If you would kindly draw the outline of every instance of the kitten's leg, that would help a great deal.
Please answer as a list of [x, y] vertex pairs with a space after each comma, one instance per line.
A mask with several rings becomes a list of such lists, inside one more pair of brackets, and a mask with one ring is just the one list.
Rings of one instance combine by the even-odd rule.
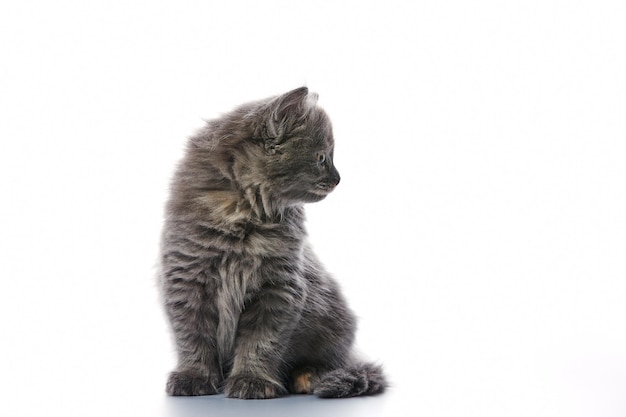
[[355, 335], [356, 321], [354, 315], [348, 307], [336, 283], [323, 269], [313, 256], [309, 255], [310, 267], [306, 269], [305, 277], [308, 282], [309, 294], [306, 306], [303, 312], [300, 325], [297, 329], [292, 340], [293, 362], [296, 366], [291, 372], [290, 393], [312, 393], [322, 397], [330, 397], [335, 398], [377, 394], [383, 392], [387, 384], [381, 367], [374, 364], [363, 363], [353, 358], [352, 347]]
[[166, 391], [169, 395], [178, 396], [208, 395], [217, 393], [222, 380], [221, 369], [217, 353], [216, 332], [218, 321], [217, 313], [213, 304], [208, 302], [204, 284], [190, 280], [185, 280], [181, 278], [166, 277], [165, 295], [166, 300], [165, 305], [167, 314], [170, 320], [175, 338], [178, 357], [177, 369], [170, 374], [166, 387]]
[[[297, 366], [291, 371], [289, 389], [290, 393], [303, 394], [313, 394], [325, 398], [340, 398], [364, 395], [374, 395], [384, 392], [387, 385], [381, 366], [356, 360], [351, 354], [351, 346], [352, 336], [347, 333], [342, 337], [336, 326], [325, 331], [313, 330], [305, 336], [295, 334], [293, 339], [298, 340], [301, 349]], [[319, 321], [330, 324], [337, 319], [328, 317]], [[308, 328], [311, 322], [303, 319], [304, 327]]]
[[[342, 369], [350, 362], [352, 345], [354, 338], [355, 321], [353, 315], [342, 305], [340, 300], [331, 295], [325, 301], [334, 307], [328, 310], [309, 309], [305, 308], [302, 315], [301, 324], [295, 332], [291, 344], [292, 353], [290, 354], [291, 360], [295, 365], [290, 374], [289, 392], [299, 394], [312, 394], [322, 376], [335, 369]], [[316, 306], [322, 306], [324, 303], [317, 303]]]
[[236, 341], [235, 355], [232, 372], [226, 382], [225, 392], [229, 397], [250, 399], [255, 398], [273, 398], [286, 394], [284, 371], [284, 355], [286, 347], [300, 316], [303, 302], [304, 289], [299, 282], [293, 280], [263, 288], [255, 298], [247, 304], [240, 318]]

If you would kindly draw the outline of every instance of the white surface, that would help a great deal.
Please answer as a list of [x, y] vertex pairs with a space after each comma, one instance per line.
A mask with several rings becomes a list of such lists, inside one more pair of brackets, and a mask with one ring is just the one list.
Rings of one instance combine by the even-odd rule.
[[[117, 2], [5, 2], [0, 8], [0, 141], [0, 269], [1, 273], [0, 416], [131, 416], [261, 415], [570, 416], [626, 416], [626, 25], [626, 3], [619, 1], [523, 1], [515, 2]], [[303, 84], [318, 92], [335, 125], [337, 162], [343, 183], [326, 201], [309, 207], [309, 229], [317, 252], [339, 279], [361, 322], [358, 347], [370, 357], [384, 362], [395, 388], [383, 397], [338, 401], [299, 397], [261, 402], [245, 402], [221, 398], [174, 399], [163, 396], [165, 377], [173, 364], [172, 349], [153, 281], [162, 207], [169, 177], [187, 136], [206, 119], [241, 102], [283, 92]]]

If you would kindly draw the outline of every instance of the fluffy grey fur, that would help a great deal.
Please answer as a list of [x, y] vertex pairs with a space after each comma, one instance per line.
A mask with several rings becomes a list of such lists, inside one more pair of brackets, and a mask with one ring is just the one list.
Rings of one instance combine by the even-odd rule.
[[333, 136], [330, 122], [324, 111], [316, 105], [317, 96], [304, 87], [279, 96], [243, 105], [218, 119], [211, 121], [189, 141], [186, 153], [173, 179], [162, 239], [160, 279], [165, 310], [170, 321], [178, 354], [178, 367], [170, 374], [166, 389], [170, 395], [206, 395], [221, 392], [236, 398], [272, 398], [289, 393], [312, 393], [322, 397], [345, 397], [382, 393], [386, 384], [380, 367], [355, 361], [351, 351], [355, 330], [355, 320], [335, 282], [317, 259], [307, 242], [302, 204], [323, 200], [339, 184], [340, 176], [333, 164]]

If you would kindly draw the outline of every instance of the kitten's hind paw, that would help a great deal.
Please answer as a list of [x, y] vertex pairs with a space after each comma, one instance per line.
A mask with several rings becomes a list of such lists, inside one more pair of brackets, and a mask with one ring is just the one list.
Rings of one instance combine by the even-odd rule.
[[211, 381], [211, 377], [205, 377], [197, 376], [182, 372], [177, 372], [175, 371], [170, 374], [166, 387], [167, 394], [174, 396], [189, 396], [210, 395], [218, 393], [217, 382]]
[[226, 395], [231, 398], [250, 399], [266, 399], [275, 398], [286, 394], [286, 391], [284, 387], [275, 383], [257, 377], [241, 375], [242, 376], [233, 376], [228, 379], [226, 384], [225, 391]]
[[318, 379], [318, 372], [315, 368], [309, 367], [303, 368], [298, 368], [293, 371], [292, 372], [289, 385], [289, 392], [297, 394], [310, 394], [314, 386]]

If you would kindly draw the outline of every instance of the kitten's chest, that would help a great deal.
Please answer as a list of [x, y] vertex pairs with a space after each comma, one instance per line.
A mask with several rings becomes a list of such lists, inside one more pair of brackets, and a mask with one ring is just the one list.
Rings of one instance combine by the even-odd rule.
[[235, 250], [220, 257], [217, 270], [221, 286], [220, 294], [225, 295], [241, 308], [246, 298], [258, 291], [269, 283], [275, 284], [281, 282], [297, 280], [301, 279], [304, 251], [305, 235], [273, 227], [267, 228], [256, 228], [248, 229]]
[[294, 256], [299, 257], [304, 243], [304, 233], [299, 231], [282, 227], [262, 226], [254, 226], [248, 228], [242, 236], [240, 243], [240, 249], [243, 256], [259, 257], [278, 257], [285, 258]]
[[300, 257], [306, 237], [303, 214], [301, 210], [289, 210], [279, 221], [269, 222], [248, 222], [242, 226], [239, 241], [239, 247], [243, 255], [253, 256], [289, 258], [294, 256]]

